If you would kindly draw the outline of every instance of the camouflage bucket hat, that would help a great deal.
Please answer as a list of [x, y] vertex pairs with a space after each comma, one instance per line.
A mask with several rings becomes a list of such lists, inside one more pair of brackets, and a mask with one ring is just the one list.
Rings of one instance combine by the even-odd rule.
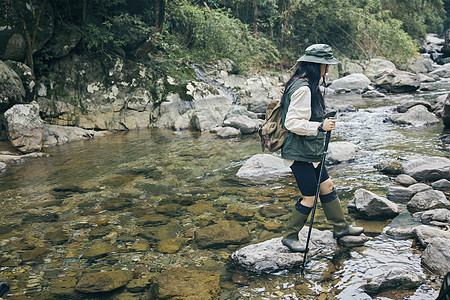
[[301, 61], [323, 64], [338, 64], [340, 61], [334, 58], [331, 46], [330, 46], [326, 44], [316, 44], [309, 46], [305, 51], [305, 55], [304, 55], [297, 60], [299, 62], [303, 62]]

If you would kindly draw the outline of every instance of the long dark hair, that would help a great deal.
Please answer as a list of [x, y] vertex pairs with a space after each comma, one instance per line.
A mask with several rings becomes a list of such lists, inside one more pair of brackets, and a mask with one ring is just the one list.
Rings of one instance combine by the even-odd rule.
[[[313, 114], [318, 115], [322, 114], [325, 109], [325, 105], [324, 98], [322, 94], [319, 89], [319, 85], [321, 77], [321, 64], [309, 62], [300, 62], [295, 72], [286, 84], [285, 87], [285, 93], [290, 85], [296, 80], [302, 78], [306, 79], [310, 87], [311, 93], [311, 109]], [[282, 105], [284, 104], [284, 100], [285, 94], [283, 94], [282, 101]], [[325, 78], [323, 78], [323, 82], [325, 82]]]

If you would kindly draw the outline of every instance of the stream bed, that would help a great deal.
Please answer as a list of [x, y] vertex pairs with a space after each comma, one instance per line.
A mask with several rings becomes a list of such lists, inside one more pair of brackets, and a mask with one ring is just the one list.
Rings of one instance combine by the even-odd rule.
[[[123, 132], [96, 139], [77, 142], [45, 149], [50, 156], [22, 164], [9, 166], [0, 176], [0, 200], [2, 211], [0, 218], [0, 281], [7, 281], [12, 287], [7, 299], [69, 299], [76, 296], [82, 299], [151, 299], [147, 289], [130, 293], [125, 287], [103, 295], [84, 295], [72, 289], [83, 273], [125, 269], [152, 275], [172, 267], [207, 270], [221, 275], [221, 299], [373, 299], [359, 288], [363, 283], [387, 269], [401, 265], [426, 276], [427, 280], [418, 290], [388, 291], [378, 295], [375, 299], [436, 299], [441, 281], [422, 267], [420, 261], [421, 248], [411, 240], [394, 240], [385, 234], [386, 229], [414, 224], [406, 209], [394, 220], [378, 221], [349, 220], [365, 227], [370, 240], [365, 246], [350, 249], [331, 259], [329, 264], [313, 266], [314, 261], [307, 263], [306, 275], [302, 278], [296, 269], [270, 274], [256, 274], [239, 269], [229, 261], [230, 254], [244, 245], [230, 245], [224, 248], [200, 249], [193, 238], [195, 230], [227, 217], [227, 206], [236, 205], [254, 213], [253, 219], [239, 222], [248, 227], [252, 237], [251, 244], [281, 235], [282, 228], [268, 230], [264, 225], [265, 221], [285, 224], [288, 215], [270, 217], [259, 214], [260, 207], [277, 203], [287, 210], [291, 210], [299, 193], [294, 180], [290, 175], [255, 180], [238, 178], [234, 175], [247, 159], [261, 151], [257, 135], [244, 136], [238, 139], [221, 139], [210, 133], [156, 129]], [[416, 127], [393, 124], [385, 120], [398, 104], [410, 100], [432, 101], [450, 87], [448, 82], [435, 91], [403, 95], [391, 95], [385, 98], [363, 99], [357, 95], [330, 96], [330, 103], [335, 99], [352, 103], [357, 111], [339, 113], [336, 131], [332, 135], [332, 141], [348, 141], [359, 145], [364, 154], [352, 162], [328, 167], [345, 209], [357, 189], [363, 188], [384, 196], [395, 178], [381, 174], [373, 166], [385, 159], [430, 156], [449, 156], [449, 151], [439, 139], [445, 132], [442, 124], [426, 127]], [[315, 219], [316, 229], [332, 229], [319, 209]], [[180, 239], [176, 252], [161, 248], [161, 241]], [[318, 269], [330, 273], [325, 277], [316, 275]], [[104, 245], [99, 251], [95, 245]], [[110, 252], [101, 251], [110, 246]]]

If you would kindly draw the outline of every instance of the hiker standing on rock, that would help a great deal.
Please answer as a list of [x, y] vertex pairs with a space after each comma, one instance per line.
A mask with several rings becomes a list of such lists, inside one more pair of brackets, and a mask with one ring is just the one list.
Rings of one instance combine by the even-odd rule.
[[[282, 126], [289, 131], [281, 149], [281, 156], [290, 167], [303, 197], [298, 200], [290, 217], [286, 231], [281, 242], [293, 252], [305, 252], [306, 250], [299, 242], [298, 233], [303, 227], [313, 207], [319, 176], [324, 149], [324, 142], [325, 132], [335, 130], [336, 119], [324, 118], [325, 105], [323, 96], [319, 89], [320, 80], [324, 77], [328, 69], [328, 65], [340, 63], [333, 56], [331, 46], [324, 44], [316, 44], [308, 47], [303, 56], [298, 59], [299, 64], [295, 73], [287, 82], [282, 100]], [[365, 231], [362, 227], [352, 227], [347, 223], [336, 191], [324, 165], [320, 182], [320, 199], [326, 218], [334, 226], [333, 237], [338, 238], [348, 235], [359, 235]]]

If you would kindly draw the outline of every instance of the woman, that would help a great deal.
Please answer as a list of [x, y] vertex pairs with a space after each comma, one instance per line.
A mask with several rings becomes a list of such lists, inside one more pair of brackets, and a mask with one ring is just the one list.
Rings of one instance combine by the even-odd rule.
[[[290, 167], [303, 197], [298, 200], [290, 217], [286, 231], [281, 242], [293, 252], [306, 252], [299, 242], [298, 233], [303, 227], [313, 207], [324, 148], [324, 140], [325, 132], [335, 130], [336, 119], [324, 119], [325, 104], [323, 96], [319, 89], [320, 79], [324, 77], [328, 69], [328, 65], [340, 63], [333, 56], [331, 46], [324, 44], [315, 44], [307, 48], [304, 55], [298, 59], [299, 64], [295, 73], [287, 83], [282, 100], [282, 121], [285, 128], [289, 131], [281, 150], [282, 157]], [[348, 235], [359, 235], [365, 230], [360, 227], [352, 227], [347, 223], [335, 189], [324, 165], [320, 186], [320, 200], [327, 219], [334, 226], [333, 237], [338, 238]]]

